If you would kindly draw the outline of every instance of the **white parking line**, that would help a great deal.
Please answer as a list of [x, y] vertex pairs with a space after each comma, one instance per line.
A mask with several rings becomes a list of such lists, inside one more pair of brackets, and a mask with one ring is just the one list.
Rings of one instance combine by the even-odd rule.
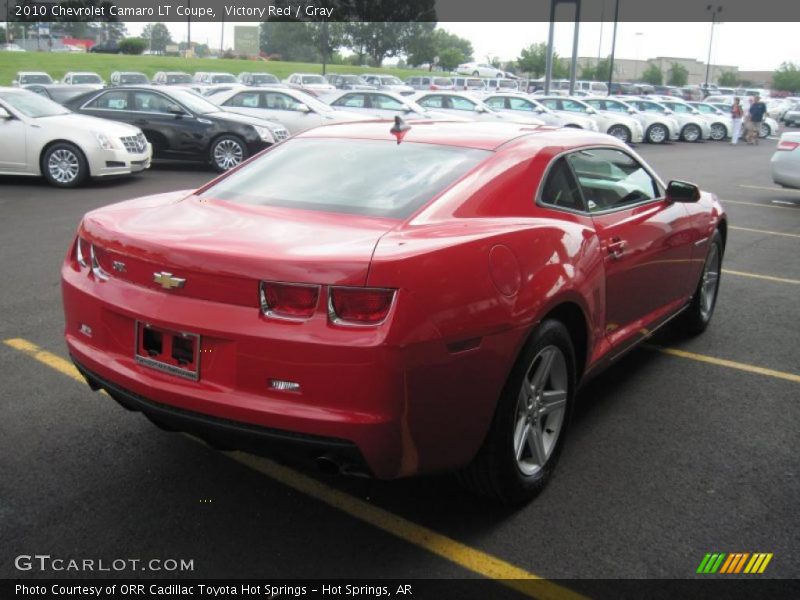
[[738, 187], [748, 189], [754, 189], [761, 190], [774, 191], [784, 193], [800, 193], [800, 190], [796, 189], [777, 187], [758, 186], [752, 185], [739, 184]]

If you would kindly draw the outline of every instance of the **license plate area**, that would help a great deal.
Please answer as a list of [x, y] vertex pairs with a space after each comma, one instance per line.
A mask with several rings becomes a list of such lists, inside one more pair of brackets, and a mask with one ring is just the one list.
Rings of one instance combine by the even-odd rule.
[[136, 321], [136, 337], [135, 360], [140, 364], [179, 377], [195, 381], [199, 380], [200, 335], [196, 334], [171, 330], [154, 326], [150, 324]]

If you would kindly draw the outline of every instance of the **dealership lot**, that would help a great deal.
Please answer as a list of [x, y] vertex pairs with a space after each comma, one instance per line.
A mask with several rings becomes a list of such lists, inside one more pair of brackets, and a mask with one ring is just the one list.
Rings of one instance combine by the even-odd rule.
[[0, 305], [0, 364], [3, 374], [0, 427], [3, 474], [0, 480], [1, 577], [20, 576], [12, 561], [16, 555], [38, 553], [81, 558], [193, 558], [193, 577], [356, 577], [453, 578], [495, 574], [512, 578], [532, 574], [552, 579], [585, 578], [691, 577], [706, 552], [774, 552], [766, 576], [796, 577], [800, 545], [794, 526], [800, 487], [796, 451], [800, 427], [798, 293], [800, 282], [800, 192], [775, 188], [768, 175], [775, 140], [765, 140], [757, 147], [710, 143], [638, 147], [640, 152], [664, 179], [691, 180], [722, 197], [731, 221], [719, 301], [711, 328], [695, 340], [665, 330], [647, 349], [637, 350], [584, 389], [557, 474], [541, 496], [523, 509], [505, 511], [462, 491], [450, 476], [386, 483], [357, 479], [328, 478], [290, 463], [215, 452], [186, 437], [163, 432], [70, 377], [63, 340], [58, 270], [81, 215], [94, 207], [141, 195], [196, 187], [214, 176], [202, 168], [158, 166], [130, 179], [94, 183], [74, 190], [54, 190], [38, 179], [0, 178], [2, 250]]

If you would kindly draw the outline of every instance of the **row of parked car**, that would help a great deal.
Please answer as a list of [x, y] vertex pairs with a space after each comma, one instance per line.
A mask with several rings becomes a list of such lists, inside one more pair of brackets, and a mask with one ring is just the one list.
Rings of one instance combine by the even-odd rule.
[[[732, 135], [728, 97], [708, 98], [719, 102], [686, 102], [671, 96], [611, 96], [607, 94], [576, 96], [526, 94], [517, 90], [465, 91], [446, 89], [391, 89], [404, 83], [389, 75], [360, 76], [356, 82], [347, 74], [323, 76], [297, 73], [282, 82], [266, 73], [225, 74], [213, 73], [184, 74], [163, 72], [155, 75], [153, 85], [119, 76], [111, 87], [84, 84], [70, 73], [59, 83], [30, 83], [25, 72], [18, 75], [16, 87], [0, 88], [0, 129], [22, 143], [2, 151], [8, 155], [24, 151], [25, 157], [0, 161], [0, 173], [42, 174], [55, 185], [74, 186], [88, 177], [125, 174], [146, 168], [152, 159], [206, 162], [219, 171], [230, 169], [261, 149], [307, 129], [337, 122], [401, 117], [404, 121], [431, 120], [509, 122], [525, 126], [569, 127], [606, 133], [628, 143], [681, 141], [724, 140]], [[775, 135], [780, 125], [770, 117], [763, 122], [761, 136]], [[114, 128], [113, 140], [99, 119], [125, 124], [125, 134]], [[69, 152], [55, 153], [50, 145], [56, 138], [73, 146]], [[16, 123], [37, 118], [37, 132], [28, 131]], [[83, 129], [72, 140], [64, 138], [70, 129]], [[220, 75], [228, 75], [230, 80], [219, 82]], [[135, 140], [137, 144], [127, 144], [122, 138]]]

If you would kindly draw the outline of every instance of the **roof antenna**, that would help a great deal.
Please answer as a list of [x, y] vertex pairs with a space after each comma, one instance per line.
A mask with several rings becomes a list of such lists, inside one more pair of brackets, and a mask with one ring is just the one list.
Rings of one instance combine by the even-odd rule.
[[397, 144], [399, 145], [408, 131], [412, 128], [409, 124], [407, 124], [399, 115], [394, 117], [394, 124], [390, 131], [397, 139]]

